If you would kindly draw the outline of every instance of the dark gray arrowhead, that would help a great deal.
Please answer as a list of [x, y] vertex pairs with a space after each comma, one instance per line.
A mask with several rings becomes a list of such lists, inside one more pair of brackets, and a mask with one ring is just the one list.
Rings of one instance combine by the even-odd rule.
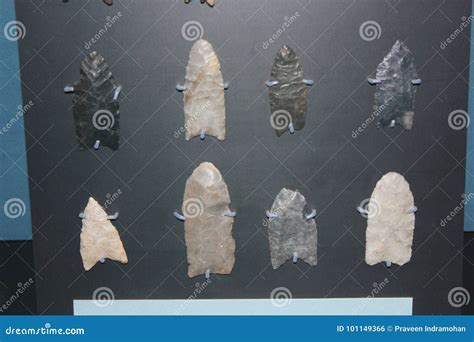
[[96, 52], [91, 52], [84, 60], [81, 65], [80, 72], [80, 79], [74, 86], [73, 111], [76, 127], [76, 131], [79, 142], [83, 148], [93, 148], [97, 141], [100, 141], [100, 146], [107, 146], [116, 151], [119, 146], [119, 105], [115, 94], [117, 87], [110, 70], [103, 57]]
[[418, 79], [413, 54], [403, 42], [397, 41], [394, 45], [389, 53], [378, 66], [376, 75], [376, 79], [378, 83], [375, 95], [375, 113], [380, 117], [378, 122], [379, 126], [389, 126], [393, 122], [408, 130], [413, 126], [416, 85], [412, 84], [412, 81]]
[[289, 47], [285, 45], [277, 53], [271, 74], [271, 80], [279, 83], [270, 87], [270, 104], [272, 113], [271, 120], [272, 127], [276, 130], [277, 136], [281, 136], [284, 132], [289, 130], [289, 124], [292, 123], [295, 130], [299, 130], [303, 128], [305, 123], [305, 115], [307, 108], [307, 87], [303, 81], [303, 69], [294, 51]]
[[273, 269], [277, 269], [288, 260], [293, 258], [295, 252], [298, 258], [303, 260], [312, 266], [317, 265], [317, 232], [315, 220], [311, 219], [307, 220], [304, 214], [306, 203], [304, 196], [297, 191], [294, 191], [283, 188], [274, 200], [271, 211], [272, 216], [269, 220], [269, 226], [268, 230], [272, 265]]

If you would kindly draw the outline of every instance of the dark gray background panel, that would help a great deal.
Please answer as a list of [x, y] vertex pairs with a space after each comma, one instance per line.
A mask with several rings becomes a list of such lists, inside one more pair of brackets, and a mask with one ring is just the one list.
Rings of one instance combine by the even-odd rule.
[[[90, 299], [96, 287], [110, 287], [118, 299], [187, 298], [205, 277], [188, 279], [182, 223], [174, 219], [171, 211], [180, 207], [186, 179], [201, 161], [212, 161], [221, 171], [229, 187], [233, 208], [239, 213], [233, 229], [238, 251], [234, 271], [230, 276], [216, 276], [199, 298], [268, 298], [275, 287], [287, 287], [295, 298], [314, 297], [367, 297], [375, 284], [388, 279], [390, 284], [377, 296], [414, 297], [415, 314], [452, 314], [460, 312], [448, 304], [448, 292], [462, 282], [463, 214], [459, 214], [443, 228], [439, 222], [460, 203], [464, 187], [465, 130], [453, 131], [447, 122], [450, 111], [467, 108], [469, 53], [468, 29], [442, 50], [440, 46], [471, 13], [470, 0], [412, 0], [390, 1], [370, 0], [268, 1], [220, 0], [213, 9], [194, 1], [186, 6], [183, 1], [117, 1], [111, 8], [98, 0], [42, 1], [17, 0], [17, 17], [27, 26], [27, 35], [20, 43], [21, 72], [24, 101], [35, 100], [35, 105], [26, 117], [28, 156], [34, 230], [34, 248], [38, 312], [59, 315], [72, 312], [72, 299]], [[79, 151], [74, 134], [72, 96], [63, 94], [63, 87], [78, 80], [79, 65], [86, 52], [85, 44], [120, 10], [123, 16], [92, 46], [108, 60], [115, 77], [125, 88], [121, 98], [121, 123], [122, 141], [120, 150]], [[220, 57], [224, 78], [231, 83], [226, 95], [228, 139], [220, 143], [213, 139], [185, 141], [183, 136], [175, 139], [174, 134], [184, 123], [182, 95], [173, 89], [178, 81], [182, 83], [191, 43], [180, 34], [184, 23], [197, 20]], [[366, 221], [354, 209], [362, 200], [369, 197], [377, 181], [389, 170], [403, 174], [411, 185], [417, 207], [413, 261], [402, 267], [366, 266], [364, 259]], [[375, 90], [366, 81], [397, 39], [403, 39], [414, 54], [422, 84], [418, 90], [414, 130], [406, 132], [398, 128], [379, 130], [373, 123], [354, 139], [351, 133], [371, 115]], [[276, 271], [271, 269], [264, 215], [282, 186], [302, 191], [311, 207], [317, 208], [319, 266], [287, 263]], [[306, 78], [313, 78], [316, 84], [309, 89], [306, 127], [300, 131], [277, 138], [269, 123], [270, 111], [266, 86], [275, 53], [282, 44], [289, 44], [301, 58]], [[130, 258], [127, 266], [110, 261], [84, 273], [79, 252], [80, 221], [77, 216], [91, 194], [102, 204], [120, 190], [121, 194], [107, 210], [121, 212], [116, 224]], [[379, 39], [363, 41], [358, 30], [365, 21], [375, 21], [382, 27]], [[297, 11], [298, 17], [267, 49], [262, 45]]]

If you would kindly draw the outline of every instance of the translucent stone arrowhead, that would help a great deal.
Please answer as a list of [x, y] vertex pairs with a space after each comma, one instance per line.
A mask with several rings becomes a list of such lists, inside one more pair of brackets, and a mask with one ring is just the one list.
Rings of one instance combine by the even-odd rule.
[[103, 57], [96, 52], [92, 52], [86, 56], [81, 65], [80, 72], [80, 79], [74, 86], [73, 111], [76, 127], [76, 132], [79, 142], [83, 148], [94, 148], [97, 141], [100, 141], [100, 146], [107, 146], [116, 151], [119, 146], [119, 104], [116, 97], [117, 86], [110, 70]]
[[380, 117], [378, 122], [379, 126], [392, 126], [395, 124], [401, 125], [405, 130], [411, 130], [413, 125], [416, 88], [417, 86], [411, 82], [418, 79], [413, 54], [403, 42], [397, 41], [394, 45], [389, 53], [378, 66], [376, 74], [377, 88], [375, 95], [375, 113]]
[[288, 130], [291, 123], [296, 131], [303, 128], [305, 124], [305, 115], [307, 108], [307, 87], [303, 80], [303, 69], [294, 51], [289, 47], [285, 45], [279, 51], [276, 56], [271, 73], [271, 80], [279, 82], [270, 87], [269, 93], [270, 103], [272, 113], [271, 120], [271, 125], [276, 131], [277, 136], [281, 136], [284, 132]]
[[303, 195], [298, 192], [283, 188], [276, 197], [271, 208], [271, 216], [269, 219], [269, 226], [268, 230], [271, 256], [271, 261], [273, 269], [277, 269], [288, 260], [293, 258], [296, 254], [298, 258], [313, 266], [317, 264], [317, 234], [316, 223], [314, 219], [307, 220], [304, 213], [306, 209], [306, 201]]
[[188, 276], [193, 277], [207, 272], [211, 273], [230, 274], [233, 268], [235, 257], [235, 243], [232, 233], [234, 218], [223, 215], [230, 210], [230, 198], [227, 186], [217, 168], [208, 161], [199, 165], [188, 179], [186, 185], [182, 209], [185, 220], [185, 239], [187, 248]]
[[395, 172], [389, 172], [378, 181], [372, 194], [368, 208], [368, 224], [366, 234], [366, 263], [372, 265], [382, 262], [389, 262], [397, 264], [401, 266], [410, 261], [412, 252], [412, 247], [415, 224], [415, 215], [411, 209], [414, 208], [414, 199], [408, 183], [403, 176]]
[[225, 109], [224, 86], [219, 60], [210, 43], [200, 38], [193, 46], [190, 52], [188, 65], [186, 71], [184, 97], [185, 125], [186, 130], [185, 137], [187, 141], [193, 137], [200, 136], [203, 129], [207, 135], [211, 135], [220, 140], [225, 140], [225, 117], [226, 113]]
[[107, 218], [107, 214], [97, 201], [90, 197], [88, 203], [84, 211], [84, 217], [82, 220], [82, 228], [80, 238], [80, 252], [82, 257], [84, 269], [88, 271], [99, 261], [106, 258], [124, 263], [128, 263], [128, 258], [121, 240], [116, 229]]

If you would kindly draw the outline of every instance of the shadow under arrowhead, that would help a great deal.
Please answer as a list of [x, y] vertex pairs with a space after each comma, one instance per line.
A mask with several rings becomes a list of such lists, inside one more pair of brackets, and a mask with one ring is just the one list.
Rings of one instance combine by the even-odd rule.
[[119, 138], [120, 134], [119, 125], [119, 103], [114, 97], [117, 86], [107, 64], [102, 56], [96, 52], [92, 52], [83, 60], [80, 70], [80, 79], [74, 86], [73, 109], [77, 137], [82, 148], [93, 148], [97, 140], [100, 141], [100, 146], [106, 146], [114, 150], [119, 149]]
[[276, 197], [270, 212], [277, 216], [269, 219], [269, 226], [268, 230], [271, 256], [271, 261], [273, 269], [277, 269], [288, 260], [293, 258], [294, 253], [297, 253], [297, 257], [312, 266], [317, 265], [317, 231], [315, 219], [306, 220], [304, 213], [306, 206], [306, 201], [303, 195], [298, 192], [283, 188]]
[[271, 81], [278, 81], [278, 84], [271, 86], [269, 92], [270, 105], [272, 113], [271, 124], [276, 131], [277, 136], [281, 136], [285, 132], [289, 130], [289, 124], [292, 123], [295, 130], [299, 130], [303, 128], [305, 124], [305, 115], [307, 108], [307, 87], [303, 81], [303, 69], [294, 51], [289, 47], [285, 45], [279, 51], [276, 56], [271, 73]]

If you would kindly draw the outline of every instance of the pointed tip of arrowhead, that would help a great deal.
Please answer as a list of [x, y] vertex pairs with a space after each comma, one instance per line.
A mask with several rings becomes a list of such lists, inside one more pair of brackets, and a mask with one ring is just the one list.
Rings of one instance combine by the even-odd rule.
[[86, 206], [86, 210], [89, 207], [100, 206], [100, 205], [93, 197], [89, 197], [88, 202]]
[[300, 190], [293, 190], [286, 188], [282, 188], [278, 194], [277, 197], [285, 197], [285, 198], [289, 197], [293, 200], [298, 197], [300, 197], [304, 199], [304, 196], [298, 191]]
[[98, 64], [103, 61], [104, 61], [104, 58], [96, 51], [91, 51], [87, 56], [85, 60], [89, 61], [90, 63], [94, 63], [94, 62]]
[[108, 70], [108, 66], [103, 57], [96, 51], [88, 53], [82, 62], [81, 69], [90, 77], [95, 78]]
[[390, 189], [394, 192], [398, 192], [402, 190], [405, 191], [410, 191], [410, 186], [408, 182], [403, 175], [393, 171], [391, 171], [387, 173], [379, 180], [378, 184], [384, 184], [384, 187]]
[[281, 196], [285, 196], [284, 195], [294, 192], [291, 190], [286, 188], [282, 188], [277, 195], [277, 197], [281, 195]]
[[218, 168], [213, 164], [209, 162], [204, 162], [197, 166], [187, 180], [186, 182], [187, 186], [192, 183], [197, 184], [201, 187], [206, 189], [210, 188], [219, 187], [223, 184], [227, 193], [227, 187], [224, 180], [222, 175]]
[[397, 179], [401, 180], [406, 181], [405, 177], [401, 174], [397, 172], [393, 171], [390, 171], [386, 173], [382, 178], [388, 178], [393, 180]]
[[296, 56], [296, 55], [293, 49], [287, 45], [286, 44], [282, 46], [278, 53], [278, 55], [285, 59], [287, 59], [291, 56]]
[[405, 51], [407, 53], [411, 53], [410, 49], [408, 47], [403, 41], [397, 40], [393, 46], [392, 49], [392, 51]]
[[89, 197], [89, 198], [88, 202], [84, 211], [84, 214], [87, 220], [102, 221], [108, 220], [107, 219], [107, 214], [100, 204], [92, 197]]
[[207, 162], [204, 162], [200, 163], [200, 165], [195, 169], [208, 168], [216, 168], [213, 163], [209, 162], [205, 161]]
[[201, 179], [203, 179], [207, 181], [204, 183], [212, 183], [217, 179], [222, 179], [222, 176], [220, 172], [215, 165], [210, 162], [203, 162], [193, 171], [193, 175], [197, 176]]
[[191, 56], [196, 55], [194, 56], [207, 55], [216, 55], [216, 59], [218, 57], [217, 56], [213, 47], [211, 43], [205, 39], [199, 38], [193, 45], [190, 52], [190, 58], [191, 60]]
[[207, 45], [212, 47], [211, 43], [208, 41], [202, 38], [198, 39], [193, 45], [193, 47], [198, 46], [205, 46]]

